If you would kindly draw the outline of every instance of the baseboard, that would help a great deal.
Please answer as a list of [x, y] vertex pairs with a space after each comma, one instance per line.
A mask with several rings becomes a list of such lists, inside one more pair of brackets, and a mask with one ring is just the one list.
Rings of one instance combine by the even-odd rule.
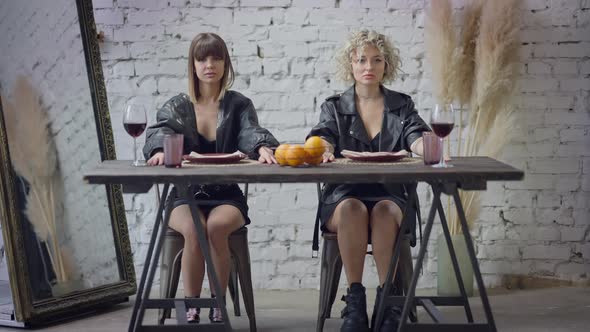
[[590, 287], [590, 280], [582, 280], [578, 281], [564, 280], [534, 276], [512, 275], [504, 275], [502, 278], [502, 287], [505, 287], [507, 289], [536, 289], [560, 287]]

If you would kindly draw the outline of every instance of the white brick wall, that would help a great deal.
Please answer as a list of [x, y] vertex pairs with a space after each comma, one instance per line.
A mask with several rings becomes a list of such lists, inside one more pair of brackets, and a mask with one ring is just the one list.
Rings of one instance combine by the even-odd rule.
[[[130, 99], [143, 100], [152, 110], [150, 117], [152, 122], [157, 108], [173, 94], [186, 91], [185, 63], [189, 42], [196, 33], [204, 31], [219, 32], [228, 43], [237, 72], [236, 88], [253, 99], [263, 125], [271, 129], [280, 141], [301, 141], [318, 118], [319, 106], [326, 97], [347, 87], [334, 78], [333, 53], [350, 31], [363, 27], [374, 28], [387, 34], [399, 45], [403, 59], [404, 78], [391, 86], [413, 96], [423, 117], [432, 105], [429, 66], [424, 57], [424, 25], [426, 0], [327, 0], [127, 1], [95, 1], [98, 28], [108, 36], [101, 47], [118, 154], [121, 159], [131, 157], [131, 141], [118, 123], [124, 103]], [[515, 101], [521, 130], [501, 159], [524, 170], [527, 176], [523, 182], [493, 183], [484, 195], [482, 212], [473, 233], [477, 238], [478, 254], [488, 285], [499, 285], [503, 274], [519, 274], [577, 281], [587, 280], [590, 267], [589, 233], [590, 111], [590, 6], [588, 1], [529, 0], [524, 2], [522, 37], [520, 90]], [[319, 283], [318, 260], [309, 257], [315, 205], [315, 185], [253, 185], [249, 199], [253, 223], [250, 227], [251, 254], [256, 288], [316, 288]], [[143, 261], [149, 225], [153, 217], [153, 195], [126, 200], [137, 264]], [[435, 286], [436, 252], [430, 249], [425, 273], [419, 287]], [[367, 285], [375, 285], [375, 271], [372, 263], [368, 263]], [[429, 202], [430, 194], [421, 186], [422, 203]], [[462, 10], [463, 0], [454, 2], [457, 13]], [[138, 201], [148, 210], [138, 212]]]

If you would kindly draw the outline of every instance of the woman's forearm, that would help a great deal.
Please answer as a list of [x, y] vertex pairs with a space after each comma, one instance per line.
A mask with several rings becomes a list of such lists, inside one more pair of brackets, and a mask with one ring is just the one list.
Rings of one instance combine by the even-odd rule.
[[424, 151], [423, 140], [423, 138], [421, 137], [414, 141], [410, 147], [411, 151], [412, 152], [418, 155], [422, 156]]

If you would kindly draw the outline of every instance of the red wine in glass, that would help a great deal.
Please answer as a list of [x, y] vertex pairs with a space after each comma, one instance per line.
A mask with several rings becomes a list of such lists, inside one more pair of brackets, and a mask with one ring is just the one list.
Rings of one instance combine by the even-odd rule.
[[146, 127], [146, 123], [124, 123], [124, 127], [128, 134], [133, 137], [135, 138], [140, 136], [144, 131]]
[[453, 129], [454, 125], [454, 123], [433, 123], [435, 122], [431, 123], [431, 126], [435, 134], [439, 137], [443, 138], [449, 135]]
[[145, 108], [143, 105], [135, 104], [128, 104], [125, 110], [123, 120], [123, 124], [125, 129], [129, 135], [133, 137], [134, 143], [134, 159], [133, 166], [144, 166], [145, 162], [138, 161], [137, 156], [137, 145], [136, 141], [137, 137], [141, 135], [144, 131], [147, 124], [147, 120]]
[[[430, 123], [432, 128], [434, 132], [439, 138], [441, 142], [441, 149], [443, 146], [443, 139], [449, 135], [452, 131], [454, 126], [454, 110], [452, 104], [436, 104], [431, 114], [431, 119]], [[446, 163], [444, 159], [444, 155], [442, 152], [440, 162], [432, 167], [441, 168], [445, 168], [452, 167], [452, 165]]]

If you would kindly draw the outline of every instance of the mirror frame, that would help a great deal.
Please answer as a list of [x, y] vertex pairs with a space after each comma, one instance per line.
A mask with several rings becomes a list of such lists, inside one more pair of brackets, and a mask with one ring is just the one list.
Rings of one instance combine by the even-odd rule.
[[[21, 216], [17, 206], [18, 195], [15, 184], [15, 174], [11, 163], [2, 108], [2, 101], [0, 96], [0, 215], [5, 246], [5, 252], [16, 321], [28, 324], [36, 324], [64, 318], [99, 305], [122, 302], [136, 292], [135, 270], [126, 219], [121, 186], [117, 185], [107, 185], [106, 190], [118, 268], [121, 281], [83, 290], [72, 292], [58, 298], [54, 297], [33, 302], [21, 225]], [[96, 125], [101, 160], [112, 160], [116, 159], [113, 133], [108, 108], [108, 103], [93, 12], [92, 0], [76, 0], [80, 31]]]

